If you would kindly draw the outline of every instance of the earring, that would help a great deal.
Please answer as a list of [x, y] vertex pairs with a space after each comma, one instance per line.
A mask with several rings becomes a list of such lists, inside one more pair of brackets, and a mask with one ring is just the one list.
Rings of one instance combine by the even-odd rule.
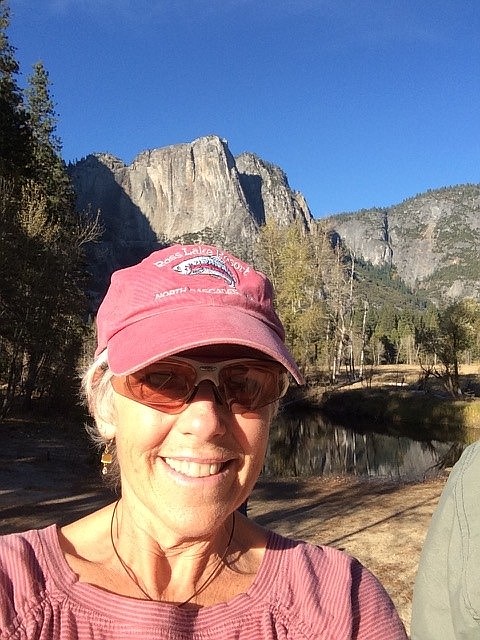
[[103, 466], [101, 471], [104, 476], [108, 473], [108, 465], [110, 465], [111, 464], [113, 459], [111, 454], [109, 450], [111, 442], [107, 441], [104, 451], [102, 454], [101, 458], [101, 462]]

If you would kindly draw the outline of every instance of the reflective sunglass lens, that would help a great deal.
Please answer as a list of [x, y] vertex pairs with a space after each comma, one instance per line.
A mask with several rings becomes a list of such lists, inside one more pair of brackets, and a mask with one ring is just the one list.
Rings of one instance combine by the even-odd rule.
[[154, 364], [124, 378], [114, 378], [112, 383], [116, 391], [134, 400], [168, 413], [180, 413], [195, 394], [201, 381], [208, 380], [213, 384], [216, 398], [235, 412], [244, 410], [251, 411], [271, 403], [283, 396], [288, 386], [288, 376], [283, 368], [273, 363], [263, 363], [255, 361], [228, 362], [207, 364], [180, 358], [176, 360], [165, 360]]

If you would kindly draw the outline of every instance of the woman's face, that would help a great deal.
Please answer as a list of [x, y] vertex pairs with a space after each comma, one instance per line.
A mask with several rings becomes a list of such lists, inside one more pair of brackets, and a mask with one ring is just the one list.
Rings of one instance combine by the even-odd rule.
[[[198, 393], [182, 412], [174, 415], [167, 414], [115, 393], [116, 427], [116, 447], [121, 474], [122, 496], [144, 521], [145, 528], [159, 527], [170, 532], [176, 541], [204, 536], [217, 527], [248, 497], [261, 471], [266, 451], [270, 423], [276, 406], [269, 405], [249, 414], [234, 414], [225, 406], [217, 402], [210, 381], [200, 382]], [[200, 356], [219, 357], [210, 350], [206, 353], [182, 354], [202, 360]], [[230, 350], [221, 359], [238, 358], [238, 352]]]

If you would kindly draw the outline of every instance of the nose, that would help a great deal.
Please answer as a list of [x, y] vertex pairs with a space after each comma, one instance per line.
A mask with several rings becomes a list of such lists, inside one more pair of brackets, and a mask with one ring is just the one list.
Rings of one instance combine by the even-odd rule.
[[205, 398], [213, 401], [219, 404], [223, 404], [222, 398], [218, 388], [213, 381], [207, 380], [202, 380], [196, 387], [192, 395], [191, 396], [190, 401], [201, 400]]
[[179, 416], [178, 424], [184, 433], [189, 433], [206, 440], [215, 436], [224, 434], [226, 430], [225, 421], [225, 407], [221, 403], [215, 385], [209, 381], [202, 381], [198, 386], [196, 392], [189, 402], [186, 408]]

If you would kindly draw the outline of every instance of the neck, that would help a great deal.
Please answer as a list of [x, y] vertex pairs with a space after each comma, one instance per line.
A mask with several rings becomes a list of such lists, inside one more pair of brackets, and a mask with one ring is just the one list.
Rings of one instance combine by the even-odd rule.
[[227, 566], [226, 562], [235, 528], [235, 516], [233, 512], [221, 528], [206, 540], [184, 542], [165, 548], [152, 536], [136, 526], [131, 526], [132, 521], [120, 500], [113, 506], [111, 524], [111, 542], [118, 568], [129, 582], [132, 590], [136, 590], [135, 597], [174, 603], [181, 607], [189, 603], [204, 604], [217, 599], [213, 594], [218, 591], [216, 583]]

